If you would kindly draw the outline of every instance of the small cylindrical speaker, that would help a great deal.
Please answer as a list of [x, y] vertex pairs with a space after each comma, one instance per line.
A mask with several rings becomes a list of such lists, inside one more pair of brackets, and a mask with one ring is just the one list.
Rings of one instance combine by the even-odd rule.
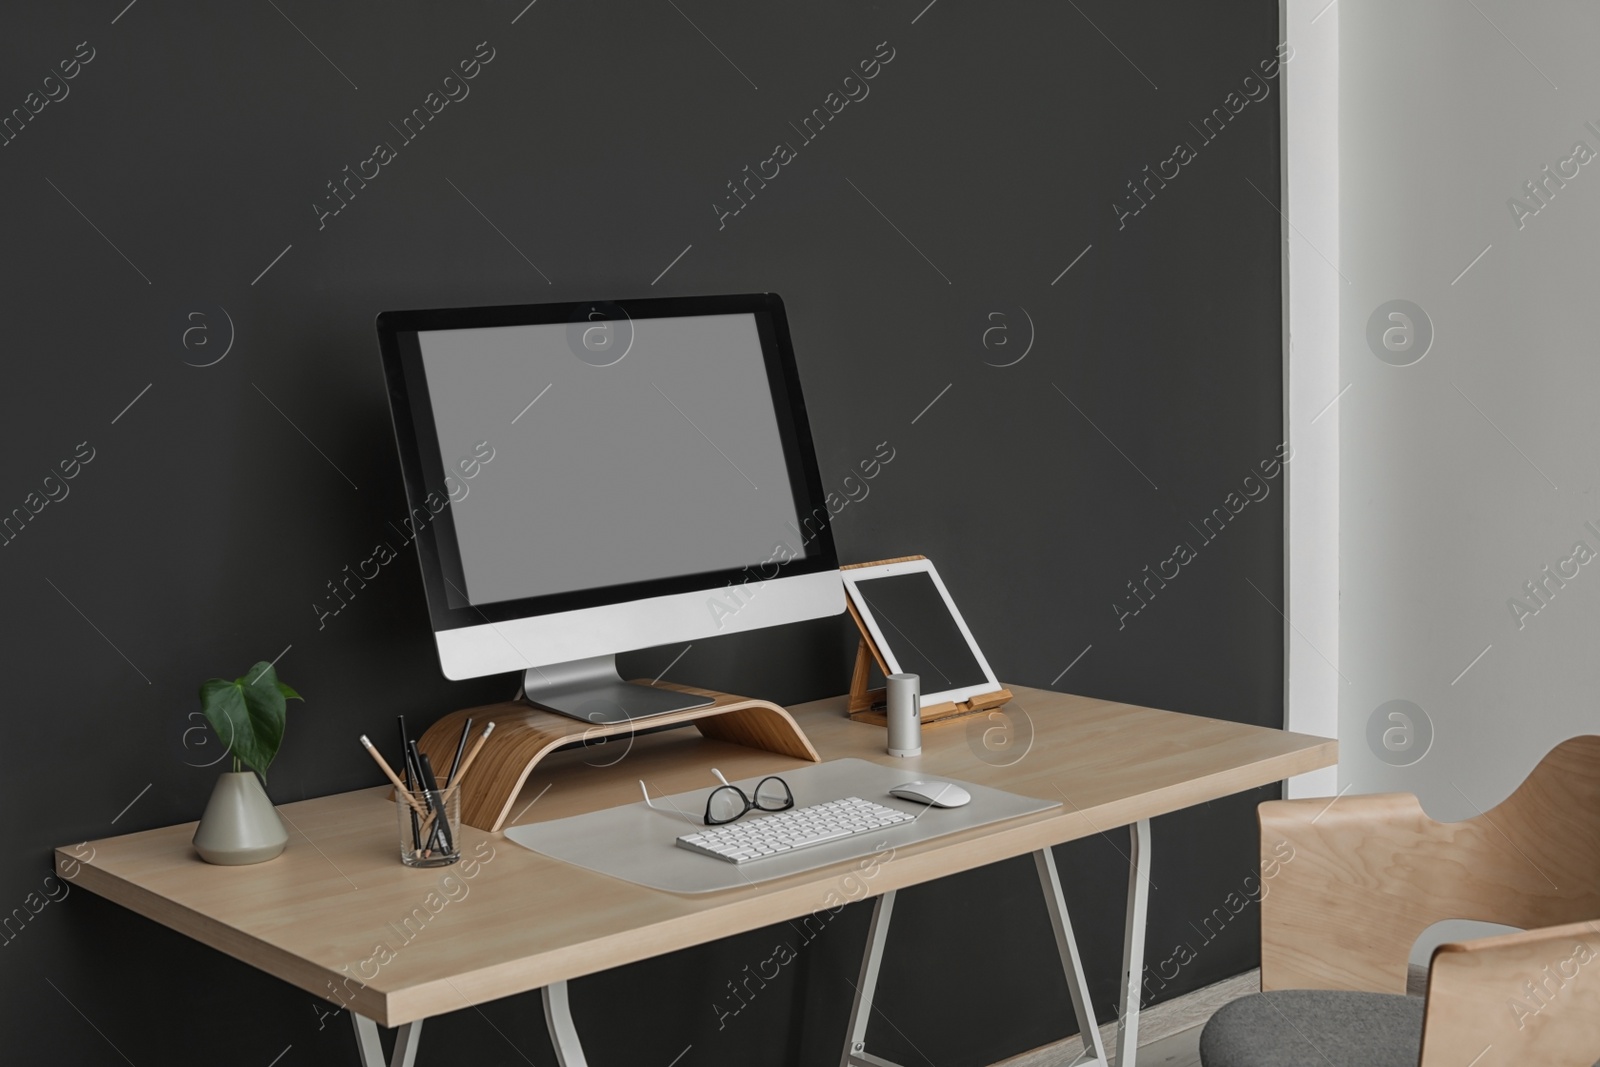
[[887, 751], [890, 756], [910, 757], [921, 755], [920, 679], [917, 674], [899, 673], [886, 676], [887, 698]]

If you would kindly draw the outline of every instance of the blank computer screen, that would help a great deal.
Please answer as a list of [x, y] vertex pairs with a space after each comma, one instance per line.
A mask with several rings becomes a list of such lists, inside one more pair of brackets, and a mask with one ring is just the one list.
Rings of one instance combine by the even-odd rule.
[[928, 572], [912, 572], [857, 581], [857, 592], [863, 596], [902, 672], [918, 674], [923, 694], [983, 684], [989, 681]]
[[631, 348], [609, 365], [575, 353], [568, 323], [419, 331], [417, 336], [444, 469], [464, 458], [494, 450], [450, 508], [469, 603], [482, 604], [756, 565], [773, 558], [780, 543], [803, 555], [796, 506], [755, 317], [747, 313], [633, 320]]

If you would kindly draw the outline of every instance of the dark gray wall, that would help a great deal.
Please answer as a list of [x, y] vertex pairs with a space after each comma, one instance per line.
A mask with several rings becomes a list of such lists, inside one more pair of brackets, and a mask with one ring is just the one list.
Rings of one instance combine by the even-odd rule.
[[[848, 561], [922, 551], [934, 558], [1003, 679], [1273, 726], [1281, 722], [1281, 480], [1204, 544], [1196, 524], [1272, 454], [1280, 437], [1278, 84], [1202, 143], [1191, 126], [1275, 53], [1277, 6], [1270, 3], [320, 4], [139, 2], [10, 6], [0, 32], [0, 108], [27, 107], [29, 92], [60, 94], [0, 147], [5, 321], [0, 514], [64, 490], [44, 477], [87, 442], [66, 497], [47, 504], [0, 547], [10, 693], [1, 746], [13, 799], [0, 914], [47, 884], [50, 847], [197, 817], [216, 773], [196, 725], [196, 684], [282, 654], [279, 669], [308, 698], [293, 712], [270, 794], [280, 803], [375, 784], [355, 736], [508, 694], [512, 679], [453, 685], [437, 669], [413, 561], [389, 567], [324, 628], [311, 606], [404, 513], [371, 320], [379, 309], [770, 289], [783, 294], [830, 486], [887, 440], [897, 453], [836, 522]], [[3, 1041], [18, 1061], [283, 1065], [353, 1062], [348, 1023], [307, 996], [79, 890], [5, 929]], [[1071, 1031], [1045, 917], [1025, 860], [904, 894], [874, 1044], [905, 1063], [982, 1064]], [[573, 984], [593, 1064], [828, 1064], [836, 1061], [867, 910], [851, 907], [720, 1032], [711, 1003], [787, 926]], [[1252, 909], [1207, 943], [1203, 922], [1254, 869], [1253, 802], [1244, 796], [1159, 821], [1149, 964], [1194, 954], [1161, 998], [1250, 967], [1257, 951]], [[852, 638], [843, 619], [696, 644], [668, 677], [793, 702], [843, 690]], [[1117, 971], [1125, 838], [1121, 830], [1059, 850], [1105, 1019]], [[420, 1063], [549, 1064], [535, 997], [512, 999], [430, 1023]], [[713, 204], [887, 40], [895, 57], [815, 141], [721, 228]], [[495, 56], [409, 145], [392, 128], [484, 40]], [[1145, 209], [1118, 222], [1125, 186], [1184, 139], [1199, 149]], [[397, 158], [319, 229], [324, 185], [389, 141]], [[1199, 550], [1140, 613], [1122, 618], [1127, 583], [1189, 541]], [[86, 40], [94, 57], [67, 83], [43, 81]], [[953, 990], [919, 986], [922, 967], [956, 976]], [[663, 668], [678, 649], [639, 653], [633, 666]]]

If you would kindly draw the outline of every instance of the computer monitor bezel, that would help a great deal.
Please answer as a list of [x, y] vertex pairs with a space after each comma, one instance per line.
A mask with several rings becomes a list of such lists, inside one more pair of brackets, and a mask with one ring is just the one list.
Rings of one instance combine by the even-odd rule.
[[[827, 498], [817, 465], [783, 302], [775, 293], [583, 301], [382, 312], [376, 322], [410, 521], [420, 508], [430, 520], [407, 525], [417, 548], [432, 628], [437, 633], [490, 623], [504, 622], [678, 594], [708, 591], [838, 569]], [[798, 515], [806, 534], [782, 541], [801, 554], [783, 560], [777, 536], [771, 549], [778, 558], [753, 561], [724, 569], [474, 605], [468, 602], [454, 530], [446, 505], [435, 512], [426, 505], [430, 493], [437, 499], [445, 492], [447, 469], [439, 450], [417, 334], [426, 331], [582, 322], [594, 311], [614, 320], [618, 309], [630, 320], [706, 315], [753, 314]], [[458, 595], [452, 599], [447, 579]]]

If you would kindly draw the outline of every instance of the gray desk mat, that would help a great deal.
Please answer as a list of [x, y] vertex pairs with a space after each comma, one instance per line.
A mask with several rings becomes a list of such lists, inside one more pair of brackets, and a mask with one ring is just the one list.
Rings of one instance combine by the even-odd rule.
[[[512, 827], [504, 832], [508, 839], [540, 854], [639, 885], [681, 894], [701, 894], [756, 884], [958, 832], [1059, 807], [1060, 801], [1040, 800], [953, 779], [973, 796], [969, 805], [941, 810], [887, 795], [890, 788], [918, 778], [916, 770], [888, 767], [859, 759], [849, 758], [805, 766], [782, 775], [793, 791], [797, 808], [854, 795], [919, 815], [915, 821], [786, 854], [733, 864], [677, 847], [676, 837], [700, 829], [707, 797], [717, 784], [707, 767], [707, 788], [660, 798], [653, 795], [654, 809], [641, 802], [571, 817]], [[758, 777], [733, 782], [750, 794]]]

